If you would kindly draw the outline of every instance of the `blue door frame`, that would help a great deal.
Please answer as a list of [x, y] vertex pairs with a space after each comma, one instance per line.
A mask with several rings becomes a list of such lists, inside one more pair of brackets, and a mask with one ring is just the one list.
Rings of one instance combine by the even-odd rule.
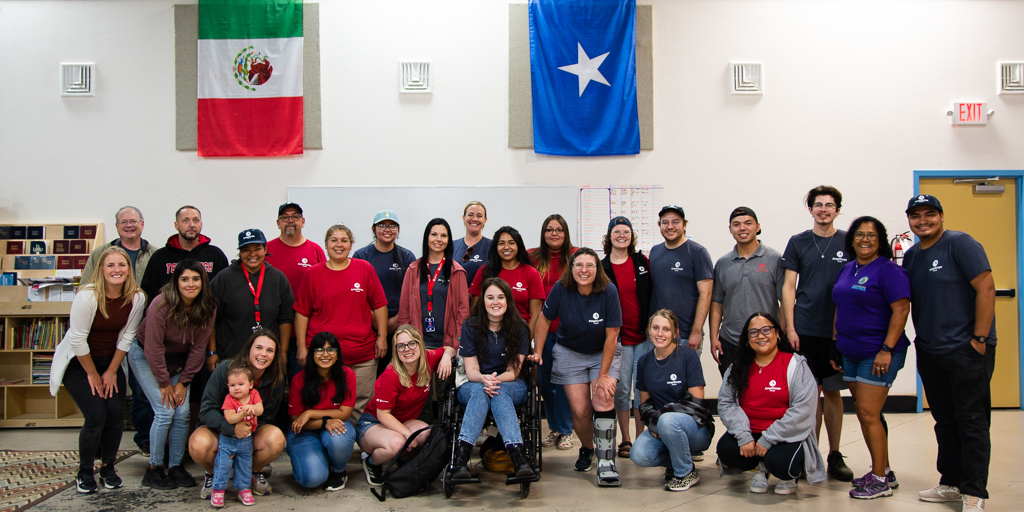
[[[914, 170], [913, 176], [914, 195], [918, 195], [920, 191], [920, 180], [927, 178], [985, 178], [998, 177], [1002, 179], [1014, 179], [1016, 183], [1017, 227], [1016, 235], [1018, 256], [1017, 263], [1018, 281], [1016, 286], [1019, 292], [1021, 288], [1021, 281], [1024, 276], [1024, 218], [1021, 206], [1024, 202], [1024, 192], [1021, 185], [1024, 180], [1024, 170], [980, 170], [966, 171], [944, 170]], [[1024, 367], [1024, 348], [1019, 353], [1019, 379], [1021, 391], [1021, 403], [1020, 408], [1024, 410], [1024, 375], [1021, 371]], [[1017, 316], [1019, 336], [1024, 336], [1024, 327], [1021, 323], [1021, 319], [1024, 315], [1024, 297], [1019, 297]], [[923, 412], [923, 390], [920, 378], [917, 375], [917, 412]], [[1021, 339], [1016, 339], [1017, 345], [1021, 346]]]

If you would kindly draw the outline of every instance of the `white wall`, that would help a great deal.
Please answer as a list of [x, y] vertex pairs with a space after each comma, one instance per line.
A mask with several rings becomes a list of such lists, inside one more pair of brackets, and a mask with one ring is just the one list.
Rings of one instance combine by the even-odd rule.
[[[892, 231], [905, 230], [904, 205], [911, 194], [913, 169], [1018, 169], [1024, 166], [1024, 96], [996, 96], [996, 60], [1024, 60], [1018, 20], [1024, 19], [1023, 1], [834, 0], [654, 0], [655, 150], [638, 156], [588, 159], [549, 157], [507, 148], [508, 2], [495, 0], [322, 1], [321, 14], [324, 149], [293, 158], [207, 159], [174, 150], [173, 12], [172, 1], [0, 1], [0, 49], [4, 55], [0, 94], [0, 222], [105, 222], [110, 234], [115, 208], [127, 203], [141, 206], [147, 218], [146, 238], [159, 243], [172, 233], [172, 213], [187, 202], [203, 209], [206, 234], [229, 253], [239, 230], [255, 225], [273, 232], [276, 209], [291, 185], [664, 184], [666, 200], [685, 206], [692, 236], [718, 256], [733, 246], [726, 229], [728, 211], [741, 203], [756, 209], [762, 222], [764, 242], [782, 251], [789, 236], [812, 224], [800, 202], [807, 189], [822, 182], [835, 185], [846, 194], [841, 226], [863, 213], [880, 217]], [[436, 90], [431, 97], [400, 97], [395, 90], [398, 59], [432, 59]], [[96, 61], [97, 97], [60, 98], [57, 67], [61, 61]], [[765, 62], [765, 97], [728, 96], [727, 62], [747, 59]], [[987, 127], [952, 128], [945, 114], [953, 101], [986, 101], [997, 112]], [[894, 394], [915, 394], [911, 363], [894, 387]], [[719, 382], [704, 353], [711, 392]], [[417, 245], [414, 226], [406, 232], [405, 243]]]

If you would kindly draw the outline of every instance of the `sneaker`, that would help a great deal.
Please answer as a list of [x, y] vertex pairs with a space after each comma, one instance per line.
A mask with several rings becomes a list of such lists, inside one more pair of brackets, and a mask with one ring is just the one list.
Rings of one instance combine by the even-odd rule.
[[210, 496], [210, 501], [212, 506], [216, 508], [220, 508], [224, 507], [224, 502], [225, 490], [212, 490]]
[[252, 493], [262, 496], [267, 496], [271, 494], [272, 490], [271, 486], [267, 480], [267, 473], [261, 472], [254, 472], [252, 477], [251, 488]]
[[384, 482], [382, 473], [383, 471], [380, 465], [372, 463], [370, 457], [362, 459], [362, 464], [366, 477], [366, 479], [369, 485], [377, 487], [382, 486]]
[[325, 484], [325, 490], [331, 492], [343, 490], [345, 488], [347, 481], [347, 474], [344, 472], [335, 472], [331, 471]]
[[833, 451], [828, 454], [827, 461], [827, 473], [837, 480], [845, 482], [850, 482], [854, 477], [854, 472], [845, 464], [844, 457], [839, 451]]
[[100, 467], [100, 481], [106, 489], [113, 489], [120, 488], [123, 483], [122, 479], [118, 476], [113, 464]]
[[777, 484], [774, 489], [774, 493], [777, 495], [787, 495], [795, 493], [797, 488], [797, 479], [792, 479], [790, 480], [780, 480]]
[[240, 502], [245, 506], [251, 506], [255, 505], [255, 502], [252, 491], [249, 489], [243, 489], [238, 491], [238, 497]]
[[849, 493], [851, 498], [860, 499], [871, 499], [892, 496], [893, 492], [889, 486], [886, 478], [879, 477], [869, 472], [862, 481], [862, 485], [852, 489]]
[[978, 497], [967, 495], [962, 495], [962, 501], [963, 505], [962, 512], [983, 512], [985, 507], [984, 499]]
[[574, 466], [574, 470], [578, 472], [584, 472], [588, 471], [592, 468], [594, 456], [594, 449], [590, 449], [585, 447], [580, 447], [578, 458]]
[[177, 482], [167, 476], [162, 467], [151, 467], [146, 470], [142, 480], [142, 486], [160, 490], [172, 490], [177, 488], [178, 486]]
[[[211, 499], [211, 495], [213, 488], [213, 475], [209, 473], [204, 473], [204, 480], [203, 485], [200, 490], [200, 498], [205, 500], [206, 499]], [[221, 501], [223, 507], [223, 498]]]
[[[891, 470], [886, 473], [886, 478], [888, 485], [891, 489], [895, 489], [899, 487], [899, 484], [893, 471]], [[861, 477], [853, 479], [850, 484], [854, 487], [862, 487], [865, 479], [868, 475], [873, 474], [870, 470], [868, 473]]]
[[144, 442], [137, 445], [138, 451], [140, 455], [149, 458], [150, 456], [150, 446], [149, 442]]
[[571, 450], [574, 446], [574, 441], [571, 433], [566, 435], [562, 435], [556, 446], [557, 450]]
[[696, 451], [691, 453], [691, 461], [694, 462], [700, 462], [704, 460], [704, 451]]
[[754, 471], [755, 471], [750, 483], [750, 492], [760, 494], [766, 493], [768, 489], [768, 481], [767, 470], [761, 462], [758, 466]]
[[562, 438], [561, 434], [555, 431], [551, 431], [546, 437], [542, 439], [541, 444], [542, 447], [552, 447], [556, 445], [560, 440]]
[[919, 492], [919, 498], [921, 501], [932, 502], [950, 502], [961, 501], [962, 497], [959, 488], [954, 486], [939, 485], [933, 488]]
[[664, 490], [678, 492], [687, 490], [699, 482], [700, 478], [695, 467], [689, 474], [681, 478], [674, 477], [665, 484]]
[[96, 493], [98, 488], [93, 472], [80, 469], [77, 474], [76, 481], [76, 488], [79, 493], [87, 494]]
[[195, 478], [182, 466], [171, 466], [167, 472], [167, 477], [175, 482], [178, 487], [183, 487], [187, 488], [196, 486]]

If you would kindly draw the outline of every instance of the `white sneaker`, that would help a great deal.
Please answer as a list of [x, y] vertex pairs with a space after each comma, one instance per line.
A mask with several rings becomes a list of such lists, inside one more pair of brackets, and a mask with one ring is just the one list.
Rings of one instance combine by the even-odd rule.
[[797, 488], [797, 482], [796, 478], [791, 480], [780, 480], [774, 489], [774, 493], [778, 495], [787, 495], [795, 493]]
[[953, 502], [961, 500], [961, 494], [958, 488], [954, 486], [939, 485], [939, 486], [919, 492], [919, 498], [921, 501], [932, 502]]
[[542, 439], [541, 444], [542, 447], [552, 447], [557, 444], [561, 437], [560, 433], [555, 431], [551, 431], [546, 437]]
[[768, 483], [767, 470], [761, 462], [758, 466], [754, 471], [755, 471], [750, 483], [750, 492], [761, 494], [766, 493], [768, 488]]
[[984, 512], [985, 504], [983, 499], [978, 497], [967, 495], [962, 495], [962, 504], [963, 502], [962, 512]]

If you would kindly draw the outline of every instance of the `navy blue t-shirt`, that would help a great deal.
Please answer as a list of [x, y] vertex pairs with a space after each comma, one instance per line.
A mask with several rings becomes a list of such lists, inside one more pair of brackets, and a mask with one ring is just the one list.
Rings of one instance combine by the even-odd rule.
[[[481, 373], [486, 374], [496, 373], [501, 374], [507, 370], [505, 359], [506, 339], [504, 333], [496, 333], [486, 328], [487, 351], [482, 357], [478, 352], [479, 335], [475, 320], [471, 319], [463, 323], [461, 335], [459, 352], [462, 357], [477, 357]], [[528, 355], [530, 348], [530, 341], [527, 327], [524, 322], [520, 341], [518, 353], [524, 356]]]
[[705, 382], [699, 356], [694, 350], [685, 345], [679, 345], [671, 355], [663, 360], [658, 360], [653, 350], [643, 355], [637, 362], [636, 377], [636, 389], [650, 394], [655, 407], [659, 409], [667, 404], [680, 401], [691, 387], [704, 386]]
[[[449, 279], [445, 278], [443, 270], [439, 273], [433, 288], [433, 295], [432, 315], [428, 315], [428, 287], [429, 280], [437, 269], [438, 264], [428, 264], [428, 279], [420, 284], [421, 308], [424, 330], [424, 342], [428, 348], [437, 348], [443, 346], [444, 336], [444, 323]], [[434, 332], [427, 332], [428, 316], [433, 317]]]
[[566, 290], [560, 283], [556, 283], [549, 294], [542, 309], [543, 314], [549, 321], [559, 318], [559, 325], [556, 332], [556, 343], [581, 353], [590, 354], [599, 353], [603, 351], [606, 335], [606, 328], [622, 327], [622, 317], [617, 288], [610, 282], [602, 292], [592, 292], [586, 296]]
[[794, 323], [798, 334], [819, 337], [831, 337], [832, 333], [835, 308], [832, 298], [832, 290], [839, 272], [854, 256], [845, 254], [844, 248], [846, 231], [838, 230], [830, 237], [821, 237], [808, 230], [790, 238], [780, 262], [782, 268], [796, 272], [799, 276], [797, 281], [794, 311]]
[[[473, 246], [472, 253], [468, 259], [464, 258], [469, 249], [465, 242], [465, 238], [461, 238], [455, 241], [453, 247], [453, 260], [460, 263], [467, 273], [467, 287], [471, 285], [477, 272], [487, 263], [489, 248], [492, 240], [483, 236], [480, 241]], [[520, 250], [526, 250], [521, 248]]]
[[652, 293], [650, 309], [652, 313], [660, 309], [669, 309], [676, 315], [679, 322], [679, 333], [685, 339], [689, 336], [694, 322], [699, 295], [697, 285], [698, 281], [714, 279], [714, 267], [708, 250], [696, 242], [689, 240], [674, 249], [667, 249], [664, 243], [653, 246], [650, 252], [650, 261], [652, 285]]
[[383, 289], [388, 303], [388, 316], [392, 317], [398, 314], [400, 302], [401, 289], [405, 273], [410, 264], [416, 259], [413, 253], [409, 250], [396, 245], [389, 251], [385, 253], [380, 252], [373, 243], [358, 250], [351, 257], [364, 260], [371, 264], [375, 271]]

